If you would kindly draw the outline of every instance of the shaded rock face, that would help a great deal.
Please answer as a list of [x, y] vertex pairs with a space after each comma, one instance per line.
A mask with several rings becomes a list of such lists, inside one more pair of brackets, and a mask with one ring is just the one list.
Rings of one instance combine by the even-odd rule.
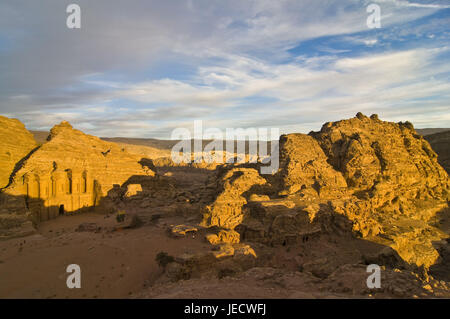
[[6, 187], [9, 183], [11, 175], [17, 163], [30, 153], [34, 149], [38, 146], [33, 136], [20, 121], [0, 116], [0, 184], [0, 189]]
[[429, 142], [433, 149], [438, 155], [438, 161], [447, 172], [450, 173], [450, 151], [449, 147], [450, 143], [450, 131], [444, 131], [446, 132], [441, 132], [424, 136], [425, 139]]
[[103, 141], [96, 137], [85, 134], [75, 129], [68, 122], [63, 122], [51, 129], [49, 140], [26, 159], [14, 175], [12, 182], [3, 192], [1, 213], [4, 218], [7, 214], [12, 219], [29, 211], [35, 222], [46, 220], [67, 212], [74, 212], [90, 207], [99, 205], [101, 200], [112, 189], [115, 184], [121, 185], [132, 176], [155, 176], [154, 172], [148, 168], [139, 164], [140, 156], [129, 154], [116, 144]]

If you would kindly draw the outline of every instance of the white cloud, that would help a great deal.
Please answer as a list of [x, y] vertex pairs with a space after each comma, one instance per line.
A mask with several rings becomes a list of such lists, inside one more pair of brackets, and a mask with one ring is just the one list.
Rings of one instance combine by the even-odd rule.
[[[156, 114], [166, 112], [167, 118], [175, 121], [183, 114], [192, 119], [203, 119], [221, 126], [228, 125], [235, 126], [245, 122], [249, 126], [265, 125], [265, 119], [269, 116], [271, 124], [280, 127], [285, 131], [292, 127], [291, 120], [303, 124], [305, 119], [324, 118], [331, 120], [345, 116], [353, 116], [357, 111], [380, 113], [380, 117], [392, 115], [392, 108], [400, 108], [406, 120], [409, 114], [415, 114], [416, 109], [411, 106], [414, 100], [440, 96], [438, 103], [431, 104], [426, 113], [442, 112], [442, 108], [448, 107], [450, 84], [444, 80], [431, 79], [432, 76], [441, 72], [450, 72], [450, 65], [442, 66], [434, 61], [435, 57], [448, 49], [419, 49], [354, 58], [335, 59], [327, 68], [319, 69], [311, 68], [308, 59], [296, 64], [279, 65], [267, 63], [257, 60], [230, 55], [225, 63], [220, 66], [202, 67], [195, 78], [185, 82], [166, 79], [133, 84], [115, 84], [122, 89], [111, 92], [115, 98], [124, 98], [150, 104], [163, 103], [168, 106], [143, 110], [140, 116], [149, 119]], [[220, 117], [232, 108], [235, 116], [239, 121]], [[245, 102], [256, 97], [260, 102]], [[305, 124], [302, 130], [313, 128]], [[318, 125], [316, 120], [310, 123]], [[270, 116], [275, 111], [277, 116]], [[239, 112], [235, 109], [239, 105]]]
[[[399, 52], [380, 53], [338, 60], [335, 55], [351, 51], [351, 40], [377, 49], [379, 42], [384, 42], [383, 29], [393, 25], [399, 26], [437, 11], [446, 5], [419, 5], [405, 1], [377, 1], [382, 5], [383, 27], [376, 36], [354, 35], [367, 30], [365, 6], [372, 1], [359, 0], [337, 1], [314, 0], [300, 1], [237, 0], [223, 1], [78, 1], [82, 9], [83, 23], [79, 32], [65, 29], [65, 3], [46, 1], [25, 3], [8, 0], [0, 3], [0, 42], [4, 33], [14, 39], [12, 47], [0, 52], [0, 113], [18, 117], [34, 128], [49, 127], [65, 118], [93, 133], [101, 135], [136, 134], [167, 134], [170, 129], [196, 118], [204, 119], [219, 126], [254, 125], [278, 125], [289, 131], [312, 127], [317, 128], [317, 123], [353, 115], [359, 110], [382, 111], [388, 116], [393, 113], [390, 107], [403, 103], [411, 107], [403, 110], [405, 117], [414, 112], [411, 99], [440, 95], [423, 116], [431, 118], [434, 109], [439, 115], [448, 104], [448, 84], [443, 80], [428, 78], [448, 69], [448, 64], [439, 66], [432, 62], [439, 52], [417, 48]], [[350, 49], [337, 49], [325, 46], [318, 48], [327, 56], [300, 56], [293, 58], [287, 50], [313, 38], [346, 34]], [[171, 62], [190, 67], [182, 76], [172, 76]], [[160, 65], [167, 65], [166, 70], [154, 75]]]
[[382, 3], [390, 3], [396, 5], [394, 6], [403, 7], [423, 8], [432, 9], [439, 9], [450, 8], [450, 5], [439, 4], [431, 3], [433, 4], [425, 3], [420, 3], [412, 2], [404, 0], [374, 0], [375, 2]]

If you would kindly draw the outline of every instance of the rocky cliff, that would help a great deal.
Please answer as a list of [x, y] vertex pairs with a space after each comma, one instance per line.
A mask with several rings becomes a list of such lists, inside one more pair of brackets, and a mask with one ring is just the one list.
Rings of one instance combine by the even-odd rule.
[[435, 263], [439, 257], [433, 243], [448, 236], [429, 224], [439, 211], [443, 211], [447, 206], [449, 187], [448, 175], [437, 161], [437, 156], [425, 139], [416, 133], [411, 123], [393, 123], [382, 121], [375, 115], [369, 118], [358, 112], [356, 118], [325, 124], [319, 132], [310, 134], [316, 139], [328, 158], [329, 163], [345, 178], [348, 186], [347, 192], [350, 197], [346, 199], [338, 198], [330, 202], [333, 210], [345, 216], [353, 222], [353, 229], [363, 237], [371, 237], [396, 249], [400, 256], [410, 263], [429, 266]]
[[391, 200], [395, 198], [394, 194], [398, 195], [402, 194], [409, 199], [426, 200], [446, 198], [448, 187], [448, 177], [446, 173], [438, 163], [436, 154], [425, 139], [416, 133], [411, 123], [393, 123], [381, 121], [375, 115], [369, 118], [359, 113], [355, 118], [337, 122], [324, 124], [320, 132], [311, 134], [318, 142], [324, 151], [333, 167], [343, 175], [351, 192], [360, 192], [359, 197], [369, 198], [382, 197]]
[[328, 163], [328, 159], [318, 142], [313, 137], [303, 134], [291, 134], [281, 136], [280, 141], [280, 170], [277, 174], [279, 181], [278, 187], [280, 188], [279, 195], [287, 195], [296, 193], [300, 193], [304, 196], [321, 197], [338, 194], [347, 189], [347, 183], [341, 173], [337, 171]]
[[141, 159], [138, 155], [128, 153], [117, 144], [103, 141], [96, 137], [88, 135], [75, 129], [67, 122], [63, 122], [51, 129], [48, 141], [41, 146], [27, 158], [22, 161], [12, 178], [12, 183], [2, 191], [2, 199], [0, 225], [7, 229], [18, 225], [31, 218], [35, 222], [43, 221], [68, 212], [74, 212], [99, 205], [101, 201], [115, 185], [121, 185], [134, 176], [151, 176], [155, 174], [151, 169], [139, 163]]
[[0, 189], [6, 187], [9, 183], [11, 175], [17, 163], [30, 153], [37, 145], [37, 144], [32, 135], [19, 120], [6, 118], [7, 117], [0, 116], [0, 143], [1, 147], [0, 154]]
[[[392, 123], [379, 120], [376, 114], [368, 118], [359, 112], [355, 118], [325, 124], [319, 132], [283, 135], [280, 139], [280, 170], [273, 176], [253, 176], [257, 171], [242, 172], [241, 178], [232, 179], [236, 167], [226, 176], [229, 182], [223, 182], [215, 202], [205, 209], [210, 213], [205, 215], [204, 225], [217, 225], [239, 231], [241, 240], [257, 241], [268, 244], [288, 244], [307, 240], [314, 236], [327, 233], [353, 233], [354, 236], [392, 247], [407, 263], [428, 267], [437, 262], [440, 257], [436, 248], [449, 235], [436, 227], [438, 216], [447, 215], [449, 184], [448, 175], [437, 161], [437, 156], [425, 139], [417, 134], [410, 123]], [[214, 220], [213, 216], [220, 216], [220, 220], [227, 220], [227, 216], [237, 222], [227, 226]], [[237, 181], [248, 175], [245, 190]], [[251, 186], [263, 184], [267, 187], [259, 189]], [[236, 209], [236, 203], [243, 206]]]
[[219, 191], [214, 203], [205, 207], [203, 218], [202, 225], [207, 227], [216, 226], [232, 230], [242, 222], [243, 215], [243, 208], [247, 203], [244, 193], [248, 192], [252, 187], [259, 185], [264, 185], [267, 181], [259, 175], [258, 171], [252, 168], [233, 168], [225, 173], [218, 181], [218, 185]]

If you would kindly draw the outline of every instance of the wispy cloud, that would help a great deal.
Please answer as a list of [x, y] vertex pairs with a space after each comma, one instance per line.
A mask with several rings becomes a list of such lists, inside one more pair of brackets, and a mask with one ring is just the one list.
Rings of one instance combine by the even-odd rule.
[[[30, 128], [47, 129], [61, 120], [70, 120], [77, 127], [95, 135], [159, 136], [167, 138], [174, 127], [188, 125], [195, 119], [202, 119], [209, 124], [221, 127], [278, 126], [285, 132], [318, 129], [319, 123], [353, 115], [358, 111], [378, 114], [388, 120], [411, 119], [424, 126], [449, 126], [449, 63], [447, 17], [437, 15], [450, 7], [443, 1], [430, 2], [349, 0], [345, 1], [272, 1], [260, 0], [238, 1], [95, 1], [79, 0], [83, 17], [81, 30], [68, 30], [65, 26], [65, 2], [27, 2], [7, 0], [0, 4], [0, 44], [6, 43], [0, 51], [0, 113], [21, 118]], [[366, 6], [372, 2], [380, 3], [383, 18], [381, 29], [368, 30]]]
[[374, 2], [383, 3], [388, 3], [393, 4], [399, 7], [405, 7], [424, 8], [439, 9], [450, 8], [450, 5], [433, 3], [422, 3], [412, 2], [404, 0], [374, 0]]

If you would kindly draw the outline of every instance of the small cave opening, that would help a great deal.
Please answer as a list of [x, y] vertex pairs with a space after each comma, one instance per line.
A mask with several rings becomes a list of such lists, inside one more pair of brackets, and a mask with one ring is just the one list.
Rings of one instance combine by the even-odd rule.
[[59, 210], [59, 215], [64, 215], [64, 205], [60, 205]]

